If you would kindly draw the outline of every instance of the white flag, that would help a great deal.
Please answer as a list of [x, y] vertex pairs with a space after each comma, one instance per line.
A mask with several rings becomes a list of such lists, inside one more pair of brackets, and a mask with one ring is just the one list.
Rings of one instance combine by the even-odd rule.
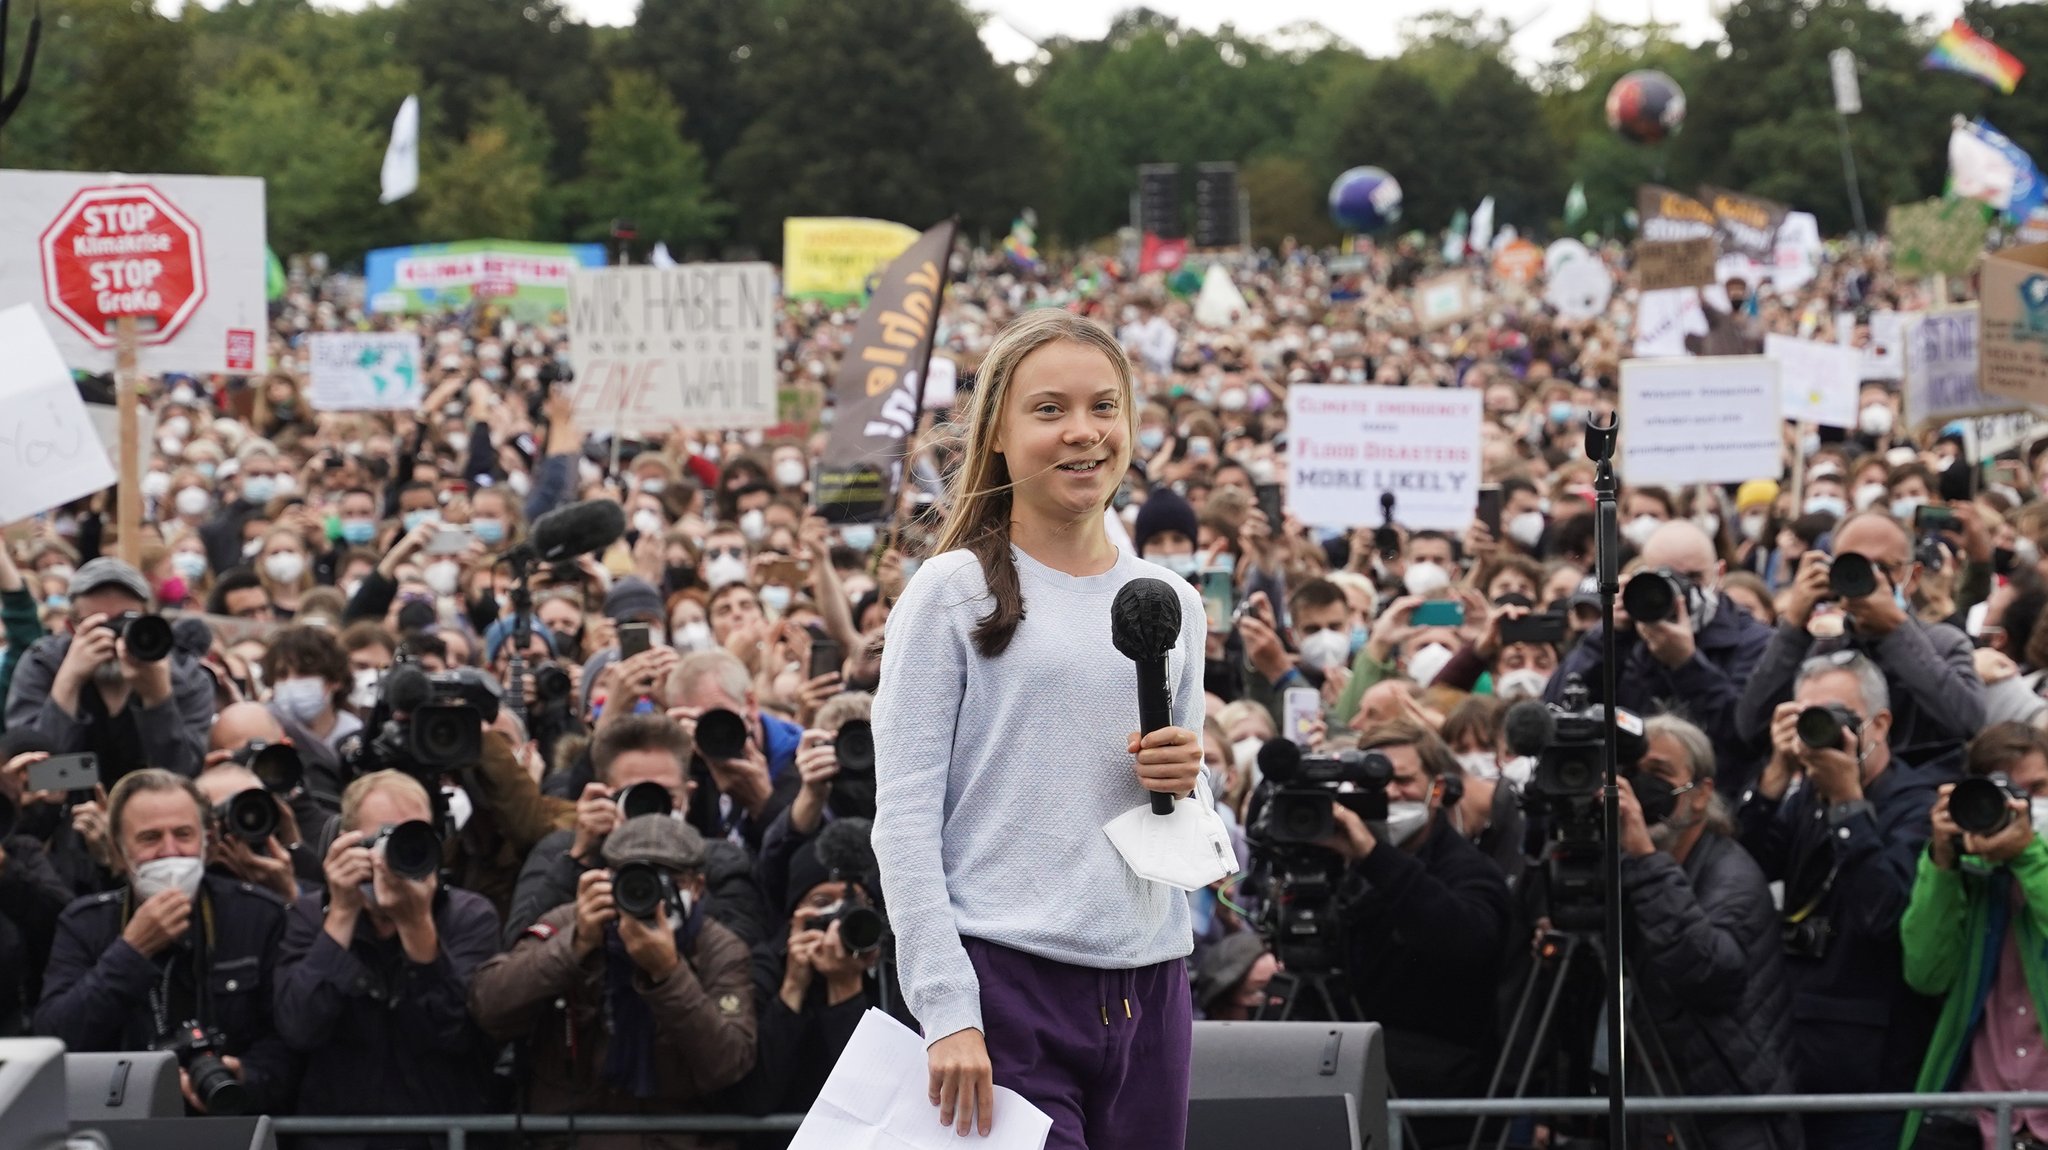
[[1948, 152], [1952, 193], [1958, 197], [1980, 201], [2002, 210], [2008, 205], [2020, 176], [2016, 167], [2006, 155], [1963, 124], [1955, 127], [1950, 138]]
[[1471, 249], [1482, 254], [1489, 251], [1493, 237], [1495, 208], [1493, 198], [1489, 196], [1484, 198], [1473, 213], [1468, 241]]
[[677, 266], [664, 241], [658, 241], [651, 253], [649, 263], [653, 266], [659, 268], [669, 268]]
[[419, 105], [416, 95], [409, 95], [403, 103], [393, 124], [392, 135], [383, 160], [380, 203], [391, 204], [417, 190], [419, 178], [418, 147], [419, 123]]

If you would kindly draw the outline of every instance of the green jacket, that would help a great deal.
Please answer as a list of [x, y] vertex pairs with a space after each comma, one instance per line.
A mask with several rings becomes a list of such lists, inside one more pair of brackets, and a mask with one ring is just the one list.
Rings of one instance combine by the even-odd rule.
[[4, 702], [10, 689], [14, 671], [20, 655], [47, 633], [40, 620], [37, 599], [25, 588], [14, 592], [0, 592], [0, 627], [4, 627], [6, 646], [4, 655], [0, 655], [0, 730], [4, 730]]
[[[2006, 931], [2011, 923], [2009, 884], [2018, 881], [2027, 911], [2019, 920], [2021, 959], [2037, 1018], [2048, 1018], [2048, 842], [2037, 835], [2012, 862], [1985, 875], [1962, 866], [1944, 871], [1922, 852], [1910, 898], [1900, 923], [1905, 982], [1919, 994], [1945, 996], [1937, 1026], [1914, 1089], [1935, 1094], [1952, 1089], [1966, 1062], [1969, 1046], [1995, 978]], [[1900, 1150], [1910, 1150], [1923, 1116], [1921, 1111], [1910, 1111], [1904, 1126]]]

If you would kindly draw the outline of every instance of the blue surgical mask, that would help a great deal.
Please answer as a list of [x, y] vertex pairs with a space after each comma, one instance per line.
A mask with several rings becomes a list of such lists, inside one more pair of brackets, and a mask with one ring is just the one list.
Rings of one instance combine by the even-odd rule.
[[1197, 557], [1191, 554], [1155, 557], [1151, 561], [1164, 567], [1175, 574], [1184, 577], [1191, 578], [1197, 573], [1199, 566]]
[[873, 525], [863, 524], [846, 525], [841, 528], [841, 538], [844, 545], [864, 554], [872, 550], [876, 537], [876, 531]]
[[201, 461], [195, 465], [195, 470], [204, 478], [211, 480], [216, 477], [217, 465], [212, 461]]
[[1149, 455], [1157, 452], [1163, 444], [1165, 439], [1165, 432], [1163, 428], [1153, 427], [1146, 427], [1139, 430], [1137, 440], [1141, 449]]
[[903, 577], [906, 583], [915, 573], [921, 563], [920, 559], [912, 557], [904, 557], [901, 563]]
[[1909, 607], [1905, 591], [1902, 586], [1894, 585], [1893, 592], [1895, 602], [1902, 612], [1909, 612]]
[[1549, 418], [1552, 423], [1561, 425], [1569, 422], [1573, 414], [1573, 405], [1567, 400], [1553, 401], [1549, 406]]
[[416, 529], [434, 514], [429, 508], [405, 512], [401, 519], [405, 531], [410, 532]]
[[1352, 626], [1350, 630], [1350, 652], [1354, 656], [1365, 647], [1369, 638], [1369, 628], [1362, 624]]
[[255, 503], [265, 503], [276, 494], [276, 480], [269, 476], [251, 476], [244, 479], [242, 487], [244, 500]]
[[487, 546], [495, 546], [503, 542], [506, 530], [504, 520], [489, 518], [473, 518], [471, 524], [472, 529], [477, 539]]
[[376, 524], [373, 519], [343, 519], [341, 523], [341, 536], [344, 541], [353, 546], [361, 546], [369, 543], [375, 538]]
[[770, 584], [759, 588], [759, 598], [764, 611], [778, 618], [787, 608], [792, 596], [791, 588], [780, 585]]

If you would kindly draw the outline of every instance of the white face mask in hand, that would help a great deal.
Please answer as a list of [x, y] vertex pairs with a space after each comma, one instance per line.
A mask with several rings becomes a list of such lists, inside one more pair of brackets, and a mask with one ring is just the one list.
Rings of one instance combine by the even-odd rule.
[[200, 857], [176, 856], [151, 860], [135, 866], [131, 884], [138, 901], [144, 901], [165, 890], [182, 890], [189, 898], [197, 895], [204, 873], [204, 860]]
[[1112, 819], [1103, 828], [1134, 874], [1141, 878], [1187, 891], [1199, 890], [1236, 872], [1236, 860], [1227, 828], [1211, 804], [1196, 798], [1176, 800], [1172, 814], [1155, 815], [1149, 801]]

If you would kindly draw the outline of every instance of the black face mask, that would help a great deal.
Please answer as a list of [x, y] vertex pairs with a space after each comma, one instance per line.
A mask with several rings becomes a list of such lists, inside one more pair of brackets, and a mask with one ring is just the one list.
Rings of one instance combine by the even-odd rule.
[[2017, 565], [2017, 555], [2011, 548], [1994, 547], [1994, 570], [1998, 575], [2009, 576]]
[[550, 630], [556, 654], [563, 657], [572, 658], [581, 651], [581, 633]]
[[668, 564], [664, 570], [664, 598], [680, 591], [698, 586], [697, 568], [693, 565], [683, 564]]

